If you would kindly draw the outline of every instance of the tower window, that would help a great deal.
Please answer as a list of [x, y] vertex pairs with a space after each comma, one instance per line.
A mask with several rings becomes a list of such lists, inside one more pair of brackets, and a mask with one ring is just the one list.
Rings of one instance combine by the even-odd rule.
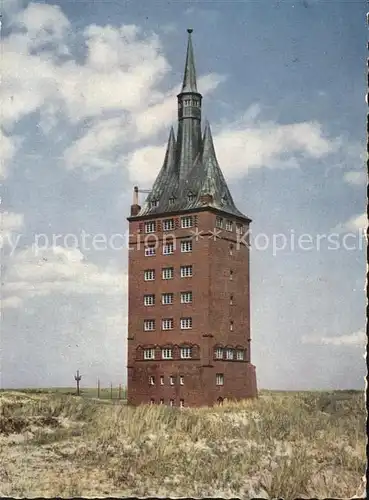
[[232, 244], [230, 244], [229, 249], [229, 255], [233, 255], [233, 251], [234, 245]]
[[233, 295], [231, 295], [230, 298], [230, 305], [233, 305]]
[[155, 320], [151, 319], [146, 319], [148, 320], [144, 320], [144, 331], [151, 331], [155, 330]]
[[193, 217], [191, 216], [186, 216], [181, 218], [181, 227], [184, 228], [189, 228], [193, 226]]
[[173, 318], [164, 318], [162, 321], [162, 329], [165, 330], [169, 330], [173, 329], [174, 325], [174, 321]]
[[160, 376], [160, 385], [164, 385], [164, 376]]
[[192, 327], [192, 318], [190, 317], [186, 317], [188, 318], [181, 318], [180, 322], [180, 326], [182, 330], [185, 329], [191, 329]]
[[192, 349], [189, 347], [182, 347], [180, 350], [180, 355], [181, 359], [191, 359], [192, 355]]
[[144, 271], [144, 280], [147, 281], [151, 281], [155, 279], [155, 270], [153, 269], [149, 269]]
[[181, 252], [185, 253], [187, 252], [191, 252], [192, 250], [192, 240], [183, 240], [185, 241], [181, 241]]
[[149, 385], [155, 385], [155, 377], [153, 376], [149, 376]]
[[166, 243], [163, 247], [163, 254], [165, 255], [169, 255], [174, 253], [174, 243], [172, 242], [168, 243]]
[[180, 399], [180, 407], [183, 408], [184, 406], [184, 400], [182, 399]]
[[219, 373], [217, 374], [216, 375], [216, 385], [221, 386], [225, 385], [224, 384], [224, 375]]
[[180, 385], [184, 385], [184, 376], [180, 376], [180, 380], [179, 378], [180, 381]]
[[230, 270], [229, 279], [232, 280], [233, 280], [233, 270]]
[[229, 360], [233, 360], [234, 358], [234, 353], [233, 349], [227, 349], [226, 352], [226, 359]]
[[149, 294], [151, 295], [144, 295], [144, 305], [147, 306], [151, 306], [155, 305], [155, 295], [153, 294]]
[[173, 279], [174, 275], [174, 269], [173, 267], [169, 267], [167, 268], [163, 268], [162, 271], [162, 279], [166, 279], [165, 280], [169, 279]]
[[145, 256], [155, 256], [156, 252], [155, 244], [151, 244], [145, 247]]
[[192, 291], [187, 291], [189, 292], [181, 292], [181, 303], [192, 303]]
[[174, 385], [175, 383], [175, 378], [174, 376], [170, 376], [169, 381], [170, 385]]
[[216, 217], [216, 227], [219, 228], [223, 228], [223, 218], [219, 217]]
[[155, 404], [155, 401], [152, 397], [150, 400], [150, 404]]
[[166, 219], [164, 220], [163, 221], [163, 230], [165, 231], [169, 231], [174, 229], [174, 219]]
[[192, 265], [188, 265], [190, 266], [181, 266], [181, 277], [192, 277], [193, 273], [193, 270]]
[[230, 331], [233, 331], [234, 322], [232, 321], [230, 321]]
[[162, 350], [162, 359], [172, 359], [173, 357], [172, 349], [170, 348], [165, 348], [163, 349]]
[[171, 407], [174, 406], [174, 400], [172, 399], [171, 398], [169, 404]]
[[154, 359], [155, 357], [155, 349], [151, 349], [152, 348], [148, 349], [144, 349], [144, 359], [147, 360]]
[[164, 305], [168, 305], [173, 303], [173, 297], [174, 297], [173, 293], [165, 293], [163, 294], [162, 295], [162, 304]]
[[236, 226], [236, 233], [239, 234], [243, 234], [244, 232], [244, 226], [241, 224], [237, 223]]
[[244, 351], [242, 350], [238, 350], [236, 356], [237, 356], [237, 360], [244, 360]]
[[164, 403], [164, 399], [161, 398], [160, 401], [160, 405], [163, 405]]
[[233, 229], [233, 222], [229, 220], [227, 220], [226, 223], [225, 227], [227, 231], [232, 231]]
[[152, 233], [156, 231], [156, 222], [152, 221], [148, 221], [150, 222], [145, 222], [145, 233]]
[[221, 348], [216, 348], [215, 351], [215, 358], [218, 359], [223, 359], [223, 349]]

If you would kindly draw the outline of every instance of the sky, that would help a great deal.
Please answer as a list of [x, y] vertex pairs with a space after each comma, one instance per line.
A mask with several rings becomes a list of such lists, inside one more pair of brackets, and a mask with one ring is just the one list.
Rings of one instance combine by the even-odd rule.
[[256, 367], [259, 388], [292, 390], [363, 388], [365, 373], [365, 237], [366, 219], [365, 116], [366, 2], [311, 1], [230, 1], [61, 1], [35, 2], [3, 0], [3, 29], [1, 105], [1, 387], [73, 386], [76, 369], [82, 374], [81, 386], [94, 386], [98, 377], [103, 385], [126, 383], [127, 291], [127, 224], [134, 184], [148, 190], [163, 162], [170, 125], [176, 128], [177, 96], [182, 81], [188, 28], [192, 28], [199, 91], [203, 94], [203, 117], [211, 123], [217, 157], [238, 208], [252, 219], [251, 298], [252, 360]]

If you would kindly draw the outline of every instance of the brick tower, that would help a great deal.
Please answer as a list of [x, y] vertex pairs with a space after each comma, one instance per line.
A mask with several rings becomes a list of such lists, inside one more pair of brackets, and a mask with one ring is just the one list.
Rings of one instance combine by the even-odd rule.
[[236, 208], [216, 158], [210, 127], [207, 122], [201, 134], [201, 95], [197, 89], [191, 34], [192, 30], [188, 30], [188, 42], [183, 85], [178, 97], [178, 135], [171, 129], [163, 165], [143, 205], [139, 206], [138, 191], [136, 186], [129, 221], [130, 242], [129, 261], [128, 379], [128, 404], [134, 405], [152, 403], [180, 406], [210, 406], [226, 399], [239, 399], [257, 396], [256, 373], [250, 357], [250, 297], [248, 231], [250, 220]]

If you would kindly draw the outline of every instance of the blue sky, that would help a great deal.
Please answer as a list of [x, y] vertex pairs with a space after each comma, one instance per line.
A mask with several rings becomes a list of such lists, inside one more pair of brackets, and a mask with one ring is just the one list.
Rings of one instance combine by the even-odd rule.
[[[104, 384], [125, 382], [125, 350], [127, 303], [127, 250], [82, 244], [80, 235], [125, 234], [134, 184], [149, 188], [162, 164], [169, 127], [176, 124], [176, 94], [182, 79], [188, 26], [194, 29], [193, 35], [199, 90], [203, 95], [203, 117], [209, 119], [220, 164], [239, 209], [252, 218], [252, 353], [260, 388], [289, 389], [356, 388], [364, 386], [365, 264], [363, 229], [366, 225], [365, 206], [365, 67], [366, 49], [365, 2], [282, 1], [258, 2], [168, 2], [160, 1], [102, 2], [27, 2], [5, 0], [2, 102], [2, 148], [1, 179], [2, 269], [1, 382], [3, 387], [71, 385], [76, 368], [81, 370], [84, 385], [94, 385], [98, 376]], [[311, 245], [291, 244], [305, 233]], [[285, 239], [285, 248], [272, 247], [273, 237], [279, 245]]]

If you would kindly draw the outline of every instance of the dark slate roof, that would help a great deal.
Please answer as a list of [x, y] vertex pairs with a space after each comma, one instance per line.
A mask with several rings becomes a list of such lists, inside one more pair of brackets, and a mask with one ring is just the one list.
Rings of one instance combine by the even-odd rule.
[[[249, 219], [240, 212], [235, 205], [217, 160], [209, 123], [206, 122], [203, 136], [201, 139], [200, 120], [191, 114], [183, 118], [178, 130], [177, 139], [172, 126], [170, 131], [166, 153], [162, 167], [155, 181], [151, 191], [136, 217], [185, 211], [207, 207], [219, 210], [234, 216]], [[189, 32], [185, 73], [182, 92], [184, 88], [187, 97], [192, 93], [198, 95], [197, 91], [195, 69], [191, 36], [191, 29]], [[181, 159], [185, 156], [183, 148], [194, 148], [195, 143], [195, 151], [189, 156], [195, 158], [192, 165], [188, 165], [185, 176], [181, 175]], [[210, 195], [208, 201], [204, 201], [204, 195]], [[182, 99], [182, 93], [177, 97]], [[192, 140], [197, 136], [198, 140]]]

